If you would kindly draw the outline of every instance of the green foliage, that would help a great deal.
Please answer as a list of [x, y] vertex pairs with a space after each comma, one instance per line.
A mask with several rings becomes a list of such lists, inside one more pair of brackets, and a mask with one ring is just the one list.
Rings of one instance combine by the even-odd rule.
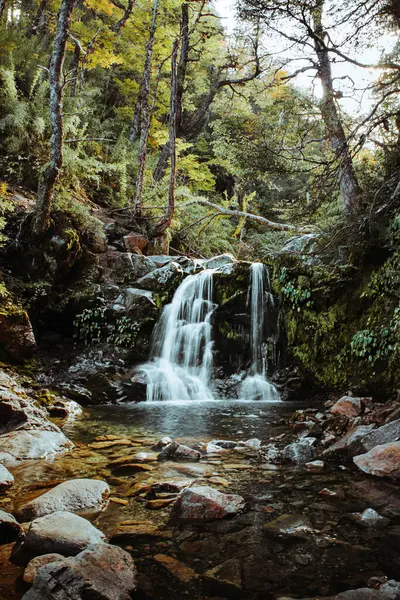
[[74, 324], [75, 331], [74, 336], [77, 340], [81, 341], [88, 345], [99, 343], [105, 343], [120, 347], [129, 348], [133, 346], [142, 326], [134, 318], [124, 315], [112, 320], [106, 307], [103, 305], [104, 299], [98, 298], [98, 305], [84, 310], [75, 317]]
[[286, 300], [289, 302], [293, 310], [301, 311], [303, 306], [310, 307], [312, 304], [311, 299], [311, 292], [307, 285], [307, 281], [306, 278], [298, 278], [297, 284], [290, 279], [290, 274], [287, 269], [288, 268], [283, 267], [280, 272], [279, 279], [281, 286], [281, 292]]

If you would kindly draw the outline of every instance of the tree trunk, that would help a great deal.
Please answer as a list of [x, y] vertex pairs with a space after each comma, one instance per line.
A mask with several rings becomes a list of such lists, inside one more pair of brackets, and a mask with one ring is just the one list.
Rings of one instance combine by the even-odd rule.
[[329, 54], [324, 39], [326, 35], [322, 23], [323, 1], [312, 13], [314, 25], [314, 45], [318, 60], [318, 74], [322, 87], [322, 99], [320, 103], [321, 114], [325, 124], [333, 151], [338, 162], [339, 181], [345, 213], [350, 214], [356, 212], [359, 207], [360, 191], [354, 168], [348, 143], [335, 101], [335, 95]]
[[0, 19], [1, 19], [5, 10], [6, 4], [6, 0], [0, 0]]
[[128, 4], [126, 8], [122, 7], [124, 11], [124, 13], [120, 20], [114, 24], [112, 28], [114, 33], [118, 34], [120, 31], [124, 26], [128, 20], [131, 15], [131, 14], [136, 3], [136, 0], [128, 0]]
[[178, 99], [177, 101], [178, 85], [177, 62], [179, 43], [179, 39], [176, 39], [173, 46], [171, 65], [171, 87], [170, 106], [169, 129], [169, 144], [170, 166], [170, 177], [169, 188], [168, 205], [165, 214], [156, 225], [155, 230], [152, 237], [158, 237], [164, 234], [171, 224], [174, 215], [175, 205], [176, 166], [176, 148], [177, 126], [177, 113]]
[[152, 23], [150, 31], [149, 38], [146, 49], [146, 55], [143, 80], [143, 91], [141, 107], [141, 130], [138, 161], [138, 170], [136, 184], [136, 192], [134, 202], [136, 215], [140, 217], [142, 208], [142, 198], [144, 179], [144, 175], [147, 152], [147, 147], [150, 125], [149, 105], [152, 55], [154, 43], [159, 0], [154, 0]]
[[30, 37], [37, 34], [39, 32], [43, 31], [46, 22], [45, 15], [45, 10], [49, 0], [42, 0], [38, 8], [35, 16], [33, 20], [32, 24], [27, 33], [27, 36]]
[[81, 55], [81, 50], [79, 44], [76, 44], [75, 47], [73, 62], [72, 66], [73, 78], [71, 84], [70, 97], [73, 99], [76, 95], [77, 86], [79, 74], [79, 66]]
[[51, 128], [50, 151], [50, 161], [43, 174], [39, 183], [33, 226], [34, 234], [39, 235], [45, 233], [49, 226], [50, 222], [51, 203], [55, 184], [59, 176], [63, 161], [62, 150], [63, 135], [62, 102], [63, 87], [62, 82], [62, 73], [70, 18], [76, 0], [62, 0], [57, 19], [57, 27], [50, 62], [49, 72], [50, 94], [50, 118]]

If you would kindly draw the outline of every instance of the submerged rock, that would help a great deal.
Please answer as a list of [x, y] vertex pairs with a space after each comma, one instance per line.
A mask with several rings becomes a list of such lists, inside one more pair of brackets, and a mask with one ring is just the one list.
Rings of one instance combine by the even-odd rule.
[[20, 461], [43, 458], [47, 458], [71, 449], [75, 446], [60, 430], [56, 431], [38, 430], [19, 430], [0, 436], [0, 461], [6, 465], [16, 465]]
[[226, 597], [240, 596], [242, 589], [242, 583], [241, 564], [239, 560], [235, 559], [231, 559], [205, 572], [203, 576], [204, 581], [210, 592], [214, 594], [216, 593]]
[[104, 541], [105, 536], [101, 531], [97, 529], [87, 520], [72, 513], [59, 511], [39, 518], [31, 523], [24, 542], [14, 549], [11, 558], [12, 562], [16, 564], [25, 564], [32, 558], [39, 555], [54, 553], [59, 553], [65, 556], [74, 556], [92, 544], [97, 544]]
[[25, 505], [18, 511], [17, 515], [20, 520], [30, 520], [59, 511], [65, 511], [73, 513], [79, 513], [101, 511], [107, 506], [110, 493], [110, 489], [107, 483], [101, 480], [83, 479], [76, 479], [61, 483], [52, 489]]
[[344, 396], [336, 402], [330, 411], [333, 415], [344, 415], [351, 418], [356, 417], [360, 414], [362, 409], [361, 398], [357, 398], [349, 396]]
[[[399, 600], [400, 596], [400, 583], [393, 580], [390, 580], [378, 589], [363, 588], [347, 591], [328, 597], [319, 595], [302, 599], [304, 600]], [[291, 600], [289, 597], [281, 597], [276, 600]]]
[[293, 538], [304, 539], [309, 539], [313, 533], [313, 529], [311, 523], [308, 518], [302, 515], [282, 515], [277, 518], [269, 522], [264, 526], [264, 530], [267, 535], [281, 539], [289, 539]]
[[232, 494], [224, 494], [208, 486], [193, 486], [190, 488], [186, 488], [179, 497], [175, 506], [174, 513], [177, 518], [183, 521], [211, 521], [228, 517], [238, 514], [244, 510], [245, 504], [244, 498], [238, 495]]
[[179, 442], [174, 441], [163, 448], [158, 457], [158, 461], [174, 460], [178, 460], [197, 461], [201, 458], [201, 453], [187, 446], [177, 443]]
[[13, 485], [14, 481], [14, 479], [13, 475], [9, 472], [7, 468], [0, 464], [0, 493], [6, 490]]
[[17, 521], [14, 516], [1, 510], [0, 511], [0, 545], [8, 544], [12, 542], [16, 541], [24, 537], [24, 531], [20, 524]]
[[370, 528], [382, 528], [386, 526], [390, 523], [390, 520], [380, 515], [372, 508], [368, 508], [362, 513], [353, 513], [349, 515], [352, 521], [364, 527]]
[[131, 594], [136, 588], [136, 582], [137, 570], [129, 553], [118, 547], [107, 544], [97, 544], [78, 554], [75, 558], [63, 558], [39, 568], [36, 574], [32, 588], [24, 595], [23, 600], [87, 600], [91, 598], [98, 600], [131, 600]]
[[377, 446], [376, 446], [367, 453], [353, 457], [354, 462], [363, 472], [380, 477], [400, 478], [400, 442], [394, 442]]

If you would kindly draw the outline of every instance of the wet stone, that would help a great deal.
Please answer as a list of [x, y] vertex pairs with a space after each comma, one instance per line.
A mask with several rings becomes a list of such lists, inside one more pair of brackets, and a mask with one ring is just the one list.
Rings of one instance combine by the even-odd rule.
[[283, 458], [288, 462], [298, 465], [303, 465], [313, 460], [316, 454], [316, 452], [313, 446], [315, 442], [315, 438], [304, 438], [299, 441], [291, 444], [285, 447], [283, 451]]
[[105, 482], [100, 480], [84, 479], [76, 479], [61, 483], [52, 489], [25, 505], [18, 511], [17, 515], [20, 520], [30, 520], [59, 511], [65, 511], [75, 513], [95, 512], [103, 510], [107, 505], [110, 492], [109, 485]]
[[16, 564], [25, 564], [32, 558], [36, 556], [51, 553], [59, 553], [65, 556], [74, 556], [92, 544], [97, 544], [104, 541], [105, 537], [103, 533], [94, 527], [90, 522], [83, 518], [72, 513], [66, 512], [55, 512], [55, 513], [38, 518], [31, 523], [24, 542], [15, 548], [12, 555], [12, 561]]
[[194, 570], [183, 563], [171, 557], [164, 554], [158, 554], [153, 557], [153, 560], [159, 564], [167, 570], [174, 578], [178, 579], [181, 583], [186, 584], [190, 583], [192, 580], [197, 578], [197, 574]]
[[314, 533], [311, 523], [308, 518], [302, 515], [282, 515], [264, 525], [264, 532], [269, 536], [281, 539], [289, 539], [293, 538], [304, 539], [309, 539]]
[[354, 462], [360, 470], [367, 474], [381, 477], [400, 478], [400, 442], [394, 442], [377, 446], [376, 446], [365, 454], [354, 457]]
[[17, 521], [14, 516], [1, 510], [0, 511], [0, 545], [8, 544], [12, 542], [16, 541], [24, 537], [25, 533], [21, 525]]
[[211, 521], [238, 514], [244, 510], [245, 502], [241, 496], [233, 494], [224, 494], [214, 489], [207, 486], [194, 486], [184, 490], [178, 499], [175, 508], [175, 516], [183, 521]]
[[0, 465], [0, 493], [6, 490], [12, 486], [14, 482], [14, 478], [12, 474], [10, 473], [6, 467], [1, 464]]
[[201, 453], [193, 449], [177, 442], [173, 442], [166, 446], [165, 446], [158, 456], [159, 461], [176, 460], [199, 461], [201, 457]]
[[330, 412], [334, 415], [344, 415], [351, 418], [356, 417], [360, 414], [362, 409], [361, 398], [357, 398], [349, 396], [344, 396], [335, 403]]
[[349, 515], [350, 519], [363, 527], [370, 528], [383, 528], [387, 526], [390, 522], [390, 520], [382, 516], [372, 508], [368, 508], [362, 513], [353, 513]]
[[52, 553], [36, 557], [31, 560], [25, 570], [23, 575], [23, 579], [25, 583], [32, 584], [36, 576], [38, 569], [43, 566], [56, 561], [62, 560], [65, 558], [60, 554]]
[[235, 559], [231, 559], [205, 572], [203, 578], [207, 589], [209, 589], [210, 593], [215, 593], [230, 597], [240, 597], [242, 590], [242, 585], [241, 564], [239, 560]]

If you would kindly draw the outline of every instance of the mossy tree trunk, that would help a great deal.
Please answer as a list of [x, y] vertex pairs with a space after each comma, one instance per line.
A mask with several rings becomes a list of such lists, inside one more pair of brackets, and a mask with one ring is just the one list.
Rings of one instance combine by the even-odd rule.
[[37, 199], [33, 223], [33, 231], [35, 235], [41, 235], [46, 232], [50, 224], [51, 204], [55, 185], [59, 176], [63, 161], [62, 147], [63, 141], [63, 123], [62, 110], [63, 88], [63, 67], [70, 20], [74, 5], [76, 0], [62, 0], [57, 19], [57, 27], [50, 61], [49, 72], [50, 96], [50, 120], [51, 128], [50, 151], [50, 160], [39, 182]]

